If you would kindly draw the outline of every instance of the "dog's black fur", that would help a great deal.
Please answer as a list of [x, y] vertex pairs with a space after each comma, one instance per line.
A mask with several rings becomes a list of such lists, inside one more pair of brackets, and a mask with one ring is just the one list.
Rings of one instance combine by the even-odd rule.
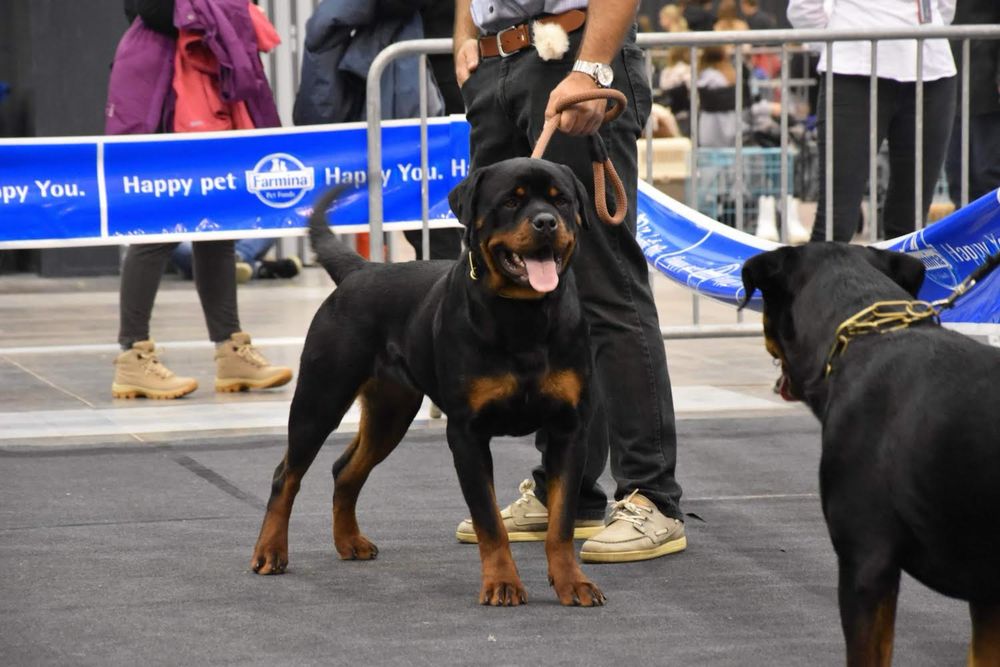
[[822, 423], [820, 485], [823, 510], [839, 565], [839, 602], [849, 665], [888, 665], [891, 659], [895, 611], [901, 569], [940, 593], [969, 601], [974, 625], [970, 664], [1000, 666], [1000, 352], [928, 320], [895, 332], [857, 336], [833, 362], [831, 375], [824, 378], [824, 367], [839, 323], [879, 300], [913, 300], [923, 282], [924, 268], [920, 261], [904, 254], [834, 243], [817, 243], [799, 247], [785, 247], [750, 258], [743, 267], [744, 305], [758, 289], [764, 299], [764, 326], [767, 349], [781, 361], [789, 395], [805, 401]]
[[[496, 504], [489, 444], [493, 435], [523, 435], [541, 430], [548, 440], [544, 462], [548, 478], [549, 529], [546, 537], [549, 577], [562, 604], [600, 605], [605, 597], [581, 572], [572, 547], [573, 521], [585, 457], [584, 433], [589, 421], [591, 360], [587, 329], [569, 265], [581, 226], [586, 223], [586, 190], [566, 166], [525, 158], [505, 161], [474, 172], [452, 191], [448, 201], [465, 228], [466, 251], [458, 261], [425, 261], [390, 264], [370, 263], [339, 242], [330, 231], [324, 214], [338, 192], [327, 193], [317, 204], [309, 225], [312, 247], [338, 287], [316, 313], [307, 336], [289, 419], [288, 451], [276, 470], [268, 507], [251, 565], [260, 574], [281, 574], [287, 565], [287, 521], [301, 479], [319, 449], [357, 397], [363, 407], [359, 433], [334, 466], [333, 533], [337, 551], [343, 559], [372, 559], [378, 549], [360, 533], [355, 516], [355, 502], [368, 473], [398, 445], [426, 395], [447, 414], [447, 439], [478, 538], [482, 567], [481, 604], [518, 605], [526, 601]], [[536, 289], [521, 259], [543, 259], [549, 281], [558, 272], [558, 286]]]

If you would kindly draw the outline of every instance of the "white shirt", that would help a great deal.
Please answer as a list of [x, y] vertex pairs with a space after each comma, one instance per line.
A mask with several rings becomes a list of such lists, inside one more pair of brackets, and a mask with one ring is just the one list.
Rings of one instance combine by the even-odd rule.
[[[587, 5], [587, 0], [471, 0], [471, 13], [473, 21], [483, 34], [495, 33], [504, 28], [522, 23], [541, 14], [558, 14], [574, 9], [585, 9]], [[452, 0], [437, 0], [442, 2]]]
[[[920, 26], [918, 9], [920, 0], [815, 0], [789, 0], [787, 18], [794, 28], [819, 28], [861, 30], [901, 28], [916, 28]], [[876, 71], [879, 77], [908, 82], [917, 81], [917, 40], [878, 40]], [[833, 72], [838, 74], [871, 75], [871, 41], [846, 41], [833, 44]], [[923, 80], [930, 81], [956, 75], [956, 69], [948, 41], [944, 39], [924, 40], [923, 63]], [[941, 26], [950, 24], [954, 16], [956, 0], [925, 0], [931, 6], [931, 21], [927, 24]], [[825, 42], [823, 43], [818, 68], [822, 73], [827, 71]]]

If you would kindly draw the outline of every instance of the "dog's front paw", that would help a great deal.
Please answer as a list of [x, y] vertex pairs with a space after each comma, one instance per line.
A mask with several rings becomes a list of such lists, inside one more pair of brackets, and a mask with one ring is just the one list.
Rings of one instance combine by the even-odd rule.
[[588, 607], [604, 605], [606, 598], [600, 589], [580, 573], [577, 577], [553, 578], [550, 574], [550, 584], [555, 590], [561, 604], [567, 606], [581, 606]]
[[479, 604], [497, 606], [517, 606], [528, 603], [526, 592], [517, 575], [511, 578], [484, 578], [479, 597]]
[[255, 547], [251, 563], [251, 570], [260, 575], [281, 574], [285, 572], [288, 562], [288, 556], [287, 543], [280, 543], [276, 541], [265, 542], [260, 539]]
[[339, 555], [342, 560], [372, 560], [376, 558], [378, 554], [378, 549], [376, 545], [360, 534], [356, 534], [348, 537], [339, 538], [335, 537], [335, 547]]

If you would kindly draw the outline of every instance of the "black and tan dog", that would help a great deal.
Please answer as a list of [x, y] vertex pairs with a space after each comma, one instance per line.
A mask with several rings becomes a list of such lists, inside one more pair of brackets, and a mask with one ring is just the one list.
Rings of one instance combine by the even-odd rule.
[[585, 457], [584, 432], [588, 424], [591, 363], [587, 328], [569, 265], [585, 218], [585, 191], [570, 169], [544, 160], [512, 159], [475, 171], [450, 193], [449, 203], [464, 226], [467, 251], [460, 260], [371, 264], [339, 242], [330, 231], [324, 214], [337, 192], [327, 193], [317, 205], [309, 225], [312, 247], [338, 287], [315, 314], [305, 342], [296, 390], [290, 409], [287, 453], [275, 471], [270, 499], [250, 565], [259, 574], [282, 574], [288, 562], [287, 532], [292, 503], [307, 467], [357, 397], [363, 410], [358, 434], [334, 466], [333, 537], [341, 559], [373, 559], [378, 549], [360, 532], [355, 515], [356, 501], [369, 472], [399, 444], [426, 395], [447, 414], [447, 439], [478, 538], [482, 567], [481, 604], [517, 605], [527, 602], [495, 500], [490, 440], [495, 435], [523, 435], [542, 430], [547, 438], [546, 465], [550, 521], [546, 541], [549, 578], [562, 604], [603, 605], [604, 595], [580, 570], [572, 545], [573, 521]]
[[[835, 345], [838, 326], [877, 302], [913, 300], [925, 277], [922, 262], [903, 254], [831, 242], [768, 251], [745, 262], [742, 275], [746, 301], [759, 289], [764, 299], [764, 330], [768, 351], [781, 361], [785, 396], [805, 401], [822, 423], [820, 486], [823, 510], [839, 565], [839, 603], [849, 665], [888, 665], [891, 661], [896, 603], [902, 570], [934, 590], [969, 602], [973, 629], [968, 664], [1000, 666], [1000, 351], [943, 328], [931, 317], [891, 331], [908, 318], [894, 319], [908, 307], [879, 305], [885, 316], [878, 332], [855, 336]], [[910, 306], [910, 313], [923, 313], [921, 306]]]

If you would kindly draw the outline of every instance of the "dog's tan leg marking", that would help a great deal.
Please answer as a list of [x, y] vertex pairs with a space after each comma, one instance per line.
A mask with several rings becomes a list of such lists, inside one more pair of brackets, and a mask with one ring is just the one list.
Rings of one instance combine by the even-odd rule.
[[363, 386], [359, 394], [361, 406], [361, 418], [358, 433], [344, 455], [344, 465], [336, 472], [333, 499], [333, 534], [335, 547], [342, 560], [370, 560], [377, 556], [378, 548], [362, 534], [357, 522], [355, 509], [358, 496], [372, 469], [389, 455], [402, 439], [420, 406], [422, 396], [396, 383], [371, 380]]
[[527, 593], [521, 581], [511, 553], [507, 533], [497, 508], [494, 490], [490, 483], [490, 492], [495, 521], [500, 531], [493, 537], [474, 523], [478, 541], [481, 564], [482, 585], [479, 596], [479, 603], [483, 605], [502, 606], [517, 606], [527, 603]]
[[300, 486], [302, 474], [287, 467], [287, 454], [275, 473], [272, 496], [269, 501], [258, 539], [255, 546], [251, 563], [251, 569], [258, 574], [283, 574], [288, 563], [288, 525], [293, 503]]
[[892, 660], [895, 621], [898, 587], [894, 587], [881, 598], [866, 617], [856, 619], [857, 626], [848, 631], [848, 648], [847, 667], [890, 667]]
[[601, 590], [583, 574], [576, 559], [573, 543], [573, 525], [575, 517], [569, 515], [566, 511], [566, 491], [560, 479], [551, 477], [547, 483], [547, 504], [549, 520], [545, 543], [549, 580], [554, 589], [561, 604], [568, 606], [580, 605], [586, 607], [603, 605], [605, 598]]
[[542, 378], [540, 385], [540, 390], [542, 394], [576, 407], [579, 403], [583, 387], [583, 382], [578, 372], [571, 370], [559, 370], [551, 372]]
[[967, 664], [970, 667], [997, 667], [1000, 663], [1000, 604], [970, 603], [970, 613], [972, 621], [972, 637]]
[[468, 402], [474, 412], [478, 412], [486, 405], [491, 402], [503, 400], [511, 396], [517, 391], [518, 385], [516, 378], [511, 372], [501, 375], [475, 378], [471, 381], [468, 396]]

